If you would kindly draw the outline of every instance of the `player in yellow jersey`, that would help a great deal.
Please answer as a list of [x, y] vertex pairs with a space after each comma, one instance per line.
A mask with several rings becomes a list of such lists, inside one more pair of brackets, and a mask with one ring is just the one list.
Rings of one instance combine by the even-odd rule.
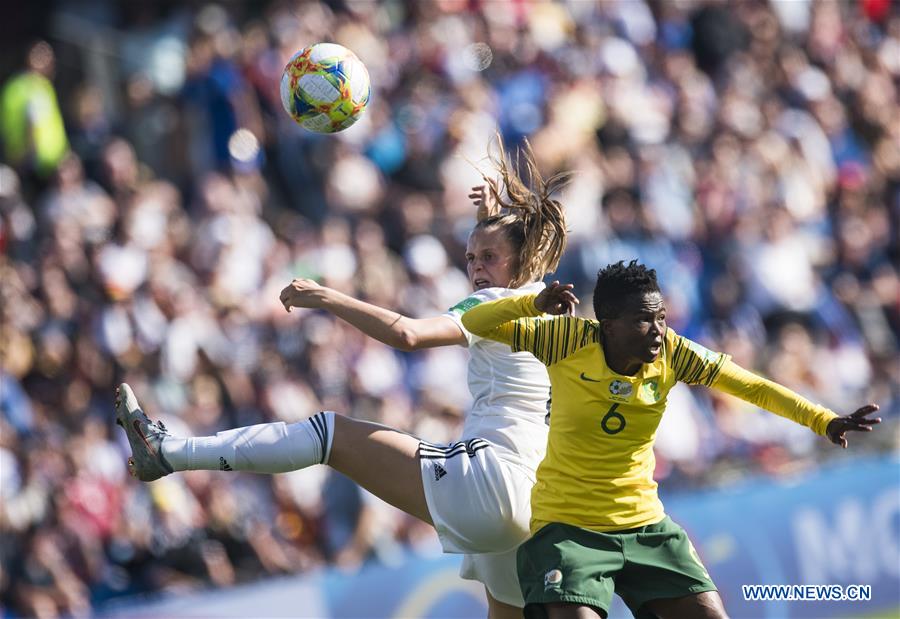
[[594, 293], [595, 321], [567, 315], [577, 301], [568, 285], [553, 284], [540, 293], [497, 300], [474, 307], [463, 316], [464, 327], [474, 334], [509, 344], [513, 351], [529, 351], [548, 367], [552, 391], [551, 420], [546, 457], [540, 465], [532, 495], [532, 538], [520, 547], [518, 561], [520, 582], [526, 603], [526, 617], [566, 618], [607, 616], [613, 592], [621, 596], [637, 616], [722, 618], [727, 616], [715, 587], [683, 529], [666, 516], [653, 479], [654, 464], [653, 443], [670, 389], [678, 382], [705, 385], [734, 395], [802, 424], [846, 448], [846, 431], [868, 431], [881, 420], [867, 418], [878, 405], [865, 406], [845, 418], [781, 386], [740, 368], [726, 354], [713, 352], [666, 327], [666, 308], [654, 271], [634, 262], [613, 264], [599, 272]]

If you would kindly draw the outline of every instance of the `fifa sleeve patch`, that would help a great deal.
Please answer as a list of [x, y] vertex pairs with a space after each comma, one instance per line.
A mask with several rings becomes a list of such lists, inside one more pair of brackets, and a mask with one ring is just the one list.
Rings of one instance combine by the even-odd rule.
[[473, 296], [474, 297], [469, 297], [463, 300], [449, 309], [449, 311], [457, 314], [461, 315], [468, 311], [474, 307], [482, 303], [482, 300], [477, 298]]
[[691, 351], [706, 363], [710, 364], [718, 362], [721, 355], [721, 353], [717, 353], [712, 351], [698, 343], [685, 338], [686, 345]]
[[714, 382], [724, 364], [728, 360], [729, 356], [723, 353], [714, 352], [699, 344], [681, 336], [676, 336], [676, 342], [672, 357], [672, 366], [675, 371], [676, 380], [689, 384], [701, 384], [709, 386]]

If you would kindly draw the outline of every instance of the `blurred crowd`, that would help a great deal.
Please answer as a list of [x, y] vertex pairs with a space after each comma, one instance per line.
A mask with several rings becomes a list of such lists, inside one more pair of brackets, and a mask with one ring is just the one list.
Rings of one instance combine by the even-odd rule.
[[[143, 485], [127, 478], [125, 436], [111, 424], [115, 385], [129, 381], [152, 418], [162, 418], [173, 433], [199, 435], [270, 420], [296, 421], [325, 408], [388, 424], [439, 442], [456, 438], [469, 401], [463, 348], [401, 354], [318, 312], [283, 310], [277, 294], [294, 277], [311, 277], [342, 291], [413, 316], [436, 316], [468, 294], [462, 253], [475, 213], [466, 196], [479, 181], [490, 138], [498, 130], [513, 147], [528, 136], [546, 173], [573, 169], [575, 177], [562, 195], [572, 236], [558, 275], [588, 302], [597, 269], [615, 260], [637, 258], [659, 270], [673, 328], [845, 415], [869, 401], [880, 403], [886, 426], [871, 436], [851, 438], [851, 454], [842, 454], [804, 428], [707, 390], [676, 388], [657, 437], [658, 476], [665, 491], [721, 485], [751, 473], [787, 474], [833, 458], [896, 448], [900, 398], [900, 253], [900, 10], [888, 0], [813, 2], [420, 0], [234, 3], [72, 2], [55, 2], [35, 43], [16, 51], [22, 64], [0, 77], [0, 300], [0, 607], [7, 614], [46, 617], [84, 615], [123, 595], [216, 586], [329, 565], [351, 570], [368, 560], [397, 561], [406, 552], [436, 553], [434, 533], [323, 468], [276, 476], [194, 472]], [[353, 49], [369, 68], [374, 93], [364, 119], [340, 135], [318, 136], [297, 127], [281, 109], [277, 86], [285, 61], [301, 47], [329, 39]]]

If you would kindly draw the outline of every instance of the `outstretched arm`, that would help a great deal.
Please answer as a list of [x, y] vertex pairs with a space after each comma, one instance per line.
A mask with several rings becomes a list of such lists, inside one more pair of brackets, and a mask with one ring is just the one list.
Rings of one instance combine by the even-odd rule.
[[531, 294], [499, 299], [478, 305], [468, 310], [462, 317], [463, 326], [470, 332], [478, 336], [513, 345], [516, 332], [524, 322], [520, 318], [538, 316], [542, 313], [535, 308], [534, 301], [537, 295]]
[[433, 347], [452, 345], [467, 345], [466, 337], [458, 326], [450, 318], [442, 316], [420, 319], [410, 318], [398, 313], [354, 298], [308, 279], [295, 279], [281, 291], [280, 299], [288, 313], [294, 307], [323, 309], [353, 326], [367, 335], [399, 350], [409, 351]]
[[[571, 313], [578, 300], [572, 292], [572, 285], [561, 285], [555, 281], [537, 295], [525, 295], [495, 300], [469, 309], [462, 317], [463, 326], [473, 334], [508, 344], [514, 352], [529, 351], [546, 365], [551, 365], [588, 343], [595, 340], [596, 333], [589, 321], [564, 315]], [[552, 319], [542, 320], [534, 318], [546, 313], [557, 316]]]
[[759, 376], [737, 365], [732, 360], [726, 360], [711, 386], [716, 389], [736, 396], [781, 416], [806, 426], [835, 443], [846, 447], [847, 442], [845, 436], [845, 431], [870, 431], [873, 424], [880, 423], [880, 419], [866, 419], [866, 415], [878, 409], [878, 405], [868, 405], [845, 417], [840, 417], [826, 407], [812, 403], [802, 396], [779, 384]]
[[554, 281], [539, 293], [500, 299], [474, 307], [466, 312], [462, 319], [465, 328], [475, 335], [510, 344], [516, 342], [516, 331], [521, 329], [524, 324], [515, 322], [520, 318], [535, 317], [544, 314], [558, 315], [571, 314], [579, 301], [573, 292], [573, 284], [564, 284]]

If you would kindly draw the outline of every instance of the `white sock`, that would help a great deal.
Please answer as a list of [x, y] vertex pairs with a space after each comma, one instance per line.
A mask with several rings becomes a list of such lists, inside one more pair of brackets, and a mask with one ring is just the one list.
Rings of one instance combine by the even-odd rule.
[[185, 438], [168, 437], [162, 443], [162, 454], [175, 471], [186, 470], [206, 470], [245, 471], [261, 473], [280, 473], [328, 463], [333, 437], [335, 412], [326, 411], [317, 414], [302, 422], [290, 424], [279, 422], [254, 425], [220, 432], [213, 436]]

